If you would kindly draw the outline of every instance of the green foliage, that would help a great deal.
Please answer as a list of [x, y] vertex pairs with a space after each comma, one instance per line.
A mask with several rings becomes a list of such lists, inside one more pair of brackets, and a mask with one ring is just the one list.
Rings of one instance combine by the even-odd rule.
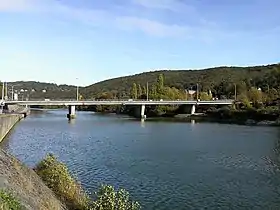
[[96, 201], [93, 202], [93, 210], [139, 210], [140, 206], [138, 202], [132, 201], [131, 200], [128, 192], [123, 189], [121, 189], [118, 191], [115, 190], [113, 186], [103, 185], [96, 194]]
[[58, 161], [53, 155], [49, 154], [36, 166], [35, 171], [41, 178], [44, 182], [56, 195], [60, 200], [66, 204], [68, 208], [73, 209], [81, 210], [88, 209], [89, 203], [89, 198], [83, 190], [80, 184], [72, 177], [65, 164]]
[[131, 91], [131, 98], [133, 99], [137, 99], [138, 97], [137, 91], [137, 87], [136, 83], [133, 83], [133, 85]]
[[82, 188], [80, 184], [72, 177], [65, 164], [58, 161], [54, 156], [49, 154], [36, 166], [35, 171], [41, 178], [44, 182], [56, 195], [62, 202], [66, 204], [67, 208], [71, 210], [136, 210], [140, 209], [139, 203], [134, 201], [130, 199], [128, 192], [122, 189], [116, 191], [113, 187], [108, 185], [104, 185], [95, 193], [96, 197], [93, 201], [89, 199], [89, 197]]
[[208, 94], [207, 92], [201, 92], [200, 95], [200, 100], [207, 101], [212, 100], [212, 94]]
[[278, 98], [279, 96], [279, 92], [276, 90], [278, 89], [272, 88], [271, 89], [266, 92], [268, 92], [267, 95], [267, 101], [272, 101]]
[[148, 94], [147, 93], [146, 86], [143, 86], [142, 93], [144, 95]]
[[162, 94], [164, 90], [164, 81], [163, 74], [159, 74], [157, 81], [156, 87], [157, 89], [157, 93]]
[[248, 108], [252, 108], [252, 106], [249, 99], [248, 98], [248, 97], [246, 93], [241, 93], [243, 94], [238, 95], [237, 99], [244, 105], [244, 107], [248, 109]]
[[153, 84], [151, 88], [151, 90], [149, 94], [149, 98], [152, 99], [159, 99], [158, 95], [157, 94], [157, 89], [155, 84]]
[[12, 194], [5, 191], [1, 189], [0, 192], [0, 209], [3, 210], [19, 210], [21, 209], [21, 205], [20, 203]]
[[142, 88], [140, 84], [138, 84], [138, 91], [137, 89], [138, 98], [140, 98], [141, 97], [143, 93], [142, 92]]
[[[266, 75], [273, 71], [278, 65], [269, 65], [265, 66], [243, 67], [219, 67], [201, 70], [176, 70], [159, 71], [147, 72], [131, 76], [117, 78], [104, 81], [88, 86], [83, 89], [86, 98], [94, 96], [98, 93], [108, 91], [110, 92], [114, 90], [118, 92], [123, 92], [129, 96], [133, 82], [145, 87], [148, 81], [150, 88], [154, 84], [158, 84], [159, 74], [164, 75], [164, 86], [173, 87], [182, 90], [187, 89], [193, 86], [197, 83], [199, 83], [200, 91], [207, 92], [205, 91], [211, 90], [215, 96], [226, 95], [224, 96], [234, 97], [234, 91], [233, 84], [237, 84], [237, 91], [239, 95], [248, 85], [248, 90], [254, 83], [260, 87], [257, 78], [262, 79]], [[275, 76], [275, 86], [279, 86], [280, 82], [277, 83], [277, 79]], [[271, 88], [277, 88], [272, 85]]]
[[262, 91], [261, 91], [254, 87], [252, 87], [248, 92], [248, 97], [251, 102], [255, 105], [262, 102], [263, 100], [263, 96]]
[[[280, 82], [280, 64], [272, 65], [248, 67], [219, 67], [201, 70], [174, 70], [147, 72], [131, 76], [117, 78], [104, 81], [85, 87], [80, 87], [79, 89], [84, 99], [105, 99], [119, 98], [128, 99], [133, 95], [138, 97], [131, 97], [134, 98], [139, 98], [139, 84], [142, 88], [142, 94], [145, 94], [147, 81], [150, 85], [149, 98], [160, 99], [159, 93], [165, 95], [165, 87], [174, 87], [181, 91], [195, 87], [195, 84], [198, 83], [200, 92], [212, 91], [214, 97], [223, 98], [234, 98], [234, 84], [236, 84], [238, 95], [248, 91], [252, 87], [261, 88], [267, 96], [267, 100], [274, 99], [279, 96]], [[26, 89], [29, 91], [24, 94], [23, 98], [26, 98], [28, 93], [30, 99], [41, 99], [45, 98], [56, 99], [76, 99], [76, 86], [59, 85], [46, 83], [32, 82], [18, 82], [8, 83], [8, 86], [14, 85], [14, 90]], [[278, 91], [272, 96], [268, 93], [271, 89]], [[131, 89], [134, 82], [137, 86], [131, 95]], [[30, 93], [30, 89], [35, 89], [36, 92]], [[155, 84], [156, 92], [151, 89]], [[43, 88], [47, 90], [47, 93], [42, 93]], [[19, 99], [21, 99], [22, 95], [19, 95]], [[106, 93], [105, 96], [101, 94]]]
[[270, 106], [266, 107], [263, 107], [257, 110], [259, 112], [263, 114], [275, 115], [279, 115], [279, 111], [280, 111], [278, 106]]

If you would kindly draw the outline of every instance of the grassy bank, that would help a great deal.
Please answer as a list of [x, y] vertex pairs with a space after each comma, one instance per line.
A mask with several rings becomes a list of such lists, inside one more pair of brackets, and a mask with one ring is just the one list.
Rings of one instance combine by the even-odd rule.
[[52, 155], [47, 155], [47, 157], [43, 160], [36, 166], [34, 170], [40, 176], [43, 181], [55, 194], [60, 201], [66, 205], [68, 209], [73, 210], [136, 210], [140, 209], [139, 203], [131, 200], [128, 192], [122, 189], [116, 191], [113, 186], [105, 185], [101, 186], [99, 190], [91, 195], [84, 191], [81, 185], [70, 173], [66, 165], [60, 162]]
[[9, 192], [5, 191], [2, 188], [0, 191], [0, 210], [21, 210], [22, 208], [22, 207], [18, 199]]

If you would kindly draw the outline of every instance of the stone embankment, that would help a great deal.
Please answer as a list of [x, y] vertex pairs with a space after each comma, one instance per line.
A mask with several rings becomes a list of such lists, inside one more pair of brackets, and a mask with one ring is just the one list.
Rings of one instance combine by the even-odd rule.
[[5, 137], [18, 121], [20, 121], [23, 117], [24, 119], [24, 114], [1, 114], [0, 117], [0, 143]]
[[14, 105], [10, 107], [7, 107], [9, 108], [4, 110], [3, 114], [0, 114], [0, 142], [1, 142], [14, 126], [15, 124], [28, 115], [29, 115], [30, 111], [31, 110], [27, 107], [26, 107]]
[[[40, 178], [35, 172], [35, 171], [22, 164], [19, 160], [0, 149], [0, 190], [12, 194], [21, 205], [20, 209], [31, 210], [63, 210], [67, 208], [58, 200], [54, 194], [43, 182]], [[1, 202], [5, 202], [0, 200], [0, 208], [1, 206]]]
[[[19, 202], [21, 206], [20, 209], [33, 210], [61, 210], [66, 209], [64, 205], [56, 198], [54, 194], [43, 182], [40, 178], [34, 171], [23, 164], [13, 156], [8, 154], [0, 148], [0, 192], [4, 192], [11, 193]], [[9, 109], [6, 109], [4, 113], [0, 115], [0, 143], [13, 127], [18, 122], [27, 115], [29, 114], [29, 109], [25, 107], [14, 106]], [[3, 208], [1, 204], [5, 204], [5, 200], [1, 200], [1, 195], [0, 197], [0, 209]]]

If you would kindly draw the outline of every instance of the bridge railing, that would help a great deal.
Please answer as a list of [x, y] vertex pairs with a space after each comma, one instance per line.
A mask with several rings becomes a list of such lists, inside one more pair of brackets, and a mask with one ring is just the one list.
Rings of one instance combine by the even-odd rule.
[[156, 102], [169, 101], [183, 101], [198, 102], [204, 102], [206, 101], [210, 103], [212, 102], [214, 103], [218, 101], [229, 102], [235, 101], [230, 99], [214, 100], [191, 100], [177, 99], [171, 100], [173, 99], [166, 100], [168, 99], [162, 100], [164, 99], [151, 99], [147, 100], [143, 99], [92, 99], [78, 100], [78, 101], [74, 99], [52, 99], [48, 100], [42, 99], [33, 99], [31, 100], [9, 100], [5, 102], [35, 102], [33, 101], [40, 102], [63, 102], [67, 101], [76, 102], [83, 102], [100, 101], [104, 101], [108, 102], [113, 101], [125, 101], [129, 102], [146, 101]]

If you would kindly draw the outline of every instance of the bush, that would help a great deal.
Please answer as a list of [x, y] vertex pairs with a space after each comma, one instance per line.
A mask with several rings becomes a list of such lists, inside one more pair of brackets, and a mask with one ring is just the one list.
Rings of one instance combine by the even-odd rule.
[[5, 190], [0, 190], [0, 209], [3, 210], [20, 210], [21, 208], [21, 206], [18, 200], [10, 193], [3, 191]]
[[140, 206], [138, 202], [131, 201], [129, 197], [129, 193], [123, 189], [118, 190], [120, 191], [115, 191], [115, 190], [112, 186], [104, 185], [103, 185], [96, 194], [96, 201], [93, 202], [93, 210], [136, 210], [140, 209]]
[[95, 193], [95, 200], [91, 201], [81, 186], [71, 175], [65, 164], [58, 161], [53, 155], [50, 154], [38, 164], [35, 169], [36, 173], [39, 175], [44, 182], [69, 209], [78, 210], [137, 210], [141, 208], [138, 202], [132, 201], [130, 200], [128, 192], [122, 189], [116, 191], [112, 186], [104, 185]]
[[69, 209], [74, 209], [81, 210], [88, 209], [89, 205], [89, 198], [83, 190], [80, 184], [72, 177], [65, 164], [58, 161], [53, 155], [50, 154], [36, 166], [35, 171], [41, 178], [44, 182], [56, 195], [62, 202], [64, 202]]

